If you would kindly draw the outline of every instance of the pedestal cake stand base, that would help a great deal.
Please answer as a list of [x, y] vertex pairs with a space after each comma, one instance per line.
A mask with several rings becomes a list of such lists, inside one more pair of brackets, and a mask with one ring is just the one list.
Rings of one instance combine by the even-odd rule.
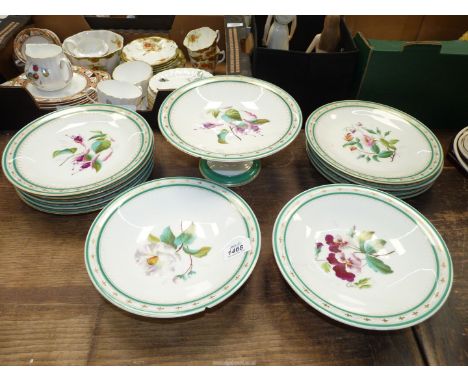
[[236, 162], [232, 163], [228, 162], [219, 162], [202, 159], [200, 159], [199, 166], [200, 171], [204, 177], [224, 186], [232, 187], [244, 185], [250, 182], [256, 178], [260, 172], [261, 166], [260, 160], [256, 160], [243, 162]]

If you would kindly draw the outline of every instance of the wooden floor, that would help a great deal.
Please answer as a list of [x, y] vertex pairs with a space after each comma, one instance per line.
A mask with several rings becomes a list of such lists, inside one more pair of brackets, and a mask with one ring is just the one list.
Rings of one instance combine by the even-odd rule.
[[[250, 204], [257, 216], [262, 228], [262, 249], [260, 258], [249, 280], [236, 294], [220, 305], [200, 315], [172, 320], [140, 318], [116, 308], [101, 297], [88, 279], [83, 260], [83, 245], [89, 227], [97, 213], [73, 217], [54, 216], [35, 211], [20, 201], [2, 173], [0, 177], [0, 364], [25, 365], [87, 364], [96, 365], [127, 364], [131, 365], [162, 364], [245, 365], [282, 364], [373, 365], [467, 365], [468, 286], [467, 261], [468, 200], [467, 179], [447, 160], [443, 173], [430, 191], [408, 202], [429, 218], [447, 242], [454, 262], [454, 283], [450, 297], [443, 308], [433, 317], [414, 328], [391, 332], [374, 332], [356, 329], [337, 323], [317, 312], [299, 299], [283, 279], [274, 261], [271, 242], [272, 226], [279, 211], [290, 198], [304, 190], [328, 182], [309, 164], [305, 150], [305, 138], [302, 132], [293, 144], [281, 152], [262, 161], [263, 169], [256, 181], [235, 190]], [[152, 177], [181, 176], [199, 176], [197, 160], [180, 152], [163, 140], [160, 133], [156, 133], [156, 163]], [[437, 133], [445, 149], [454, 132]], [[4, 131], [0, 135], [0, 151], [4, 148], [12, 134]]]

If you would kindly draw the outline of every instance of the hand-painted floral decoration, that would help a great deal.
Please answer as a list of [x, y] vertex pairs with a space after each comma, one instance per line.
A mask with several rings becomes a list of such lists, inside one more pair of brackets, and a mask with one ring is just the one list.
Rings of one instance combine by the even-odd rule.
[[380, 159], [385, 159], [389, 158], [392, 163], [397, 152], [396, 146], [399, 140], [390, 138], [391, 131], [382, 132], [377, 126], [375, 129], [367, 128], [360, 122], [358, 122], [346, 128], [344, 138], [345, 142], [343, 145], [344, 148], [349, 148], [350, 151], [354, 151], [358, 154], [356, 158], [359, 159], [364, 158], [368, 163], [372, 160], [380, 162]]
[[114, 139], [107, 134], [100, 131], [91, 131], [92, 135], [86, 142], [82, 135], [66, 135], [73, 142], [73, 146], [57, 150], [52, 153], [53, 158], [66, 155], [66, 158], [58, 165], [61, 166], [68, 162], [72, 164], [72, 174], [88, 169], [94, 169], [96, 173], [101, 170], [103, 162], [107, 161], [111, 156], [113, 152], [112, 146]]
[[197, 238], [195, 224], [192, 222], [186, 229], [182, 229], [182, 223], [180, 229], [180, 234], [176, 237], [170, 226], [165, 227], [159, 236], [150, 233], [144, 242], [140, 245], [135, 254], [135, 261], [143, 267], [147, 275], [159, 274], [162, 276], [168, 273], [175, 276], [172, 277], [172, 281], [186, 280], [196, 274], [193, 268], [193, 258], [201, 259], [210, 253], [211, 247], [207, 246], [203, 246], [199, 248], [193, 248], [192, 244]]
[[[371, 288], [370, 277], [363, 277], [356, 279], [367, 269], [383, 274], [390, 274], [394, 271], [382, 260], [391, 255], [396, 251], [385, 251], [386, 240], [380, 239], [376, 239], [374, 231], [362, 231], [358, 234], [354, 226], [348, 234], [342, 236], [336, 235], [326, 234], [323, 241], [315, 243], [315, 260], [322, 263], [321, 268], [327, 273], [333, 270], [336, 277], [348, 282], [348, 286], [362, 289]], [[326, 254], [322, 255], [325, 250]]]
[[218, 141], [221, 144], [228, 144], [231, 139], [235, 139], [242, 140], [242, 136], [251, 135], [261, 135], [262, 131], [261, 126], [270, 122], [268, 119], [264, 119], [258, 118], [256, 114], [248, 111], [240, 111], [230, 106], [221, 108], [209, 110], [208, 113], [213, 117], [212, 120], [202, 123], [200, 128], [205, 130], [216, 129]]

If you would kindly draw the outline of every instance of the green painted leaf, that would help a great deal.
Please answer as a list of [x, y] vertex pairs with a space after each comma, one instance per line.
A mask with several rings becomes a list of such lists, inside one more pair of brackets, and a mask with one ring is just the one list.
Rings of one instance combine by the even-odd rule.
[[352, 146], [358, 143], [354, 140], [351, 141], [344, 144], [343, 145], [342, 147]]
[[355, 236], [356, 232], [356, 226], [353, 226], [348, 233], [351, 238], [353, 238]]
[[389, 266], [383, 262], [383, 261], [376, 257], [366, 254], [366, 258], [368, 266], [373, 270], [380, 273], [387, 274], [393, 273], [393, 271], [390, 266]]
[[155, 244], [160, 242], [161, 240], [156, 236], [150, 233], [148, 236], [148, 240], [150, 243], [154, 243]]
[[386, 139], [382, 138], [381, 137], [379, 141], [384, 145], [384, 146], [388, 148], [390, 144], [389, 143]]
[[390, 133], [390, 131], [386, 131], [388, 132], [385, 132], [384, 136], [388, 136]]
[[371, 242], [372, 247], [377, 251], [381, 250], [385, 245], [387, 243], [386, 240], [380, 239], [376, 239]]
[[357, 143], [356, 141], [356, 146], [362, 150], [363, 150], [363, 145], [358, 141]]
[[378, 134], [381, 134], [381, 132], [380, 128], [377, 127], [376, 130]]
[[103, 151], [107, 149], [111, 146], [111, 142], [109, 140], [105, 140], [101, 141], [97, 140], [99, 141], [95, 141], [91, 146], [91, 148], [96, 154]]
[[169, 225], [163, 231], [161, 235], [160, 236], [160, 240], [164, 243], [174, 247], [175, 248], [176, 247], [174, 243], [175, 237]]
[[102, 139], [106, 137], [107, 135], [108, 134], [99, 133], [101, 134], [97, 134], [93, 136], [88, 139], [89, 141], [95, 139]]
[[371, 160], [369, 156], [366, 157], [367, 162], [369, 162]]
[[359, 159], [365, 157], [365, 154], [361, 154], [356, 158]]
[[256, 119], [252, 121], [249, 121], [253, 124], [260, 125], [270, 122], [268, 119]]
[[387, 158], [392, 156], [393, 155], [393, 151], [382, 151], [384, 152], [380, 152], [378, 155], [379, 158]]
[[201, 249], [193, 250], [191, 249], [187, 246], [185, 244], [183, 248], [186, 253], [198, 258], [201, 258], [207, 255], [211, 249], [211, 247], [207, 246], [199, 248]]
[[377, 154], [381, 151], [380, 150], [379, 146], [375, 143], [374, 143], [371, 148], [372, 151]]
[[391, 145], [394, 145], [400, 141], [397, 139], [393, 139], [389, 141], [390, 146]]
[[241, 121], [242, 119], [240, 114], [236, 109], [232, 108], [227, 110], [226, 110], [224, 114], [228, 117], [234, 120]]
[[102, 165], [100, 161], [97, 160], [93, 162], [92, 167], [97, 172], [99, 172], [102, 167]]
[[93, 156], [90, 154], [86, 154], [84, 158], [87, 162], [88, 161], [92, 160]]
[[217, 136], [218, 138], [218, 143], [223, 144], [227, 144], [226, 138], [230, 130], [224, 129], [219, 132]]
[[180, 235], [175, 238], [174, 243], [177, 248], [181, 245], [187, 245], [191, 243], [195, 240], [196, 236], [195, 235], [195, 231], [196, 227], [195, 227], [194, 223], [191, 223], [189, 227], [183, 231]]
[[372, 158], [374, 160], [378, 162], [380, 162], [377, 155], [373, 155]]
[[354, 283], [354, 284], [358, 286], [363, 284], [367, 284], [370, 280], [370, 278], [363, 278], [361, 279]]
[[219, 116], [220, 112], [220, 110], [219, 109], [215, 109], [211, 111], [212, 114], [214, 118], [217, 118]]
[[369, 241], [367, 240], [371, 239], [375, 232], [373, 231], [361, 231], [361, 232], [358, 236], [358, 240], [361, 241]]
[[377, 132], [371, 129], [365, 128], [364, 129], [371, 134], [374, 134], [375, 136], [376, 133]]
[[52, 157], [53, 155], [53, 159], [54, 158], [61, 155], [68, 154], [74, 154], [77, 150], [77, 148], [65, 148], [67, 149], [58, 150], [54, 151]]
[[331, 268], [330, 264], [327, 262], [323, 262], [321, 265], [321, 267], [324, 271], [328, 273], [329, 271], [330, 273]]

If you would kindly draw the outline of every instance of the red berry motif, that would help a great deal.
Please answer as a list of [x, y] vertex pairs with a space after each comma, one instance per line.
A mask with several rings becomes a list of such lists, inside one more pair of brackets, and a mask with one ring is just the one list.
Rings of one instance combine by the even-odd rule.
[[33, 76], [33, 78], [37, 80], [39, 77], [40, 76], [36, 73], [34, 73]]
[[37, 72], [39, 70], [38, 65], [33, 65], [33, 70]]

